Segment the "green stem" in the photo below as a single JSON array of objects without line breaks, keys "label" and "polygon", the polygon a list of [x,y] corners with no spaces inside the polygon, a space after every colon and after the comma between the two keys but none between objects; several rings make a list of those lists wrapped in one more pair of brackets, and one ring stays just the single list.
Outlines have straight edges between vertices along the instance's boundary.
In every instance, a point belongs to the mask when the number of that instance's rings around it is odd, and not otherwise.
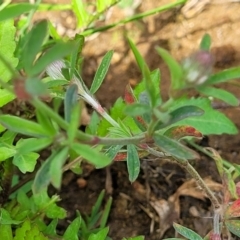
[{"label": "green stem", "polygon": [[125,138],[104,138],[106,137],[102,138],[98,138],[98,144],[107,145],[121,145],[136,144],[143,143],[145,138],[145,134],[144,133],[142,134],[137,136]]},{"label": "green stem", "polygon": [[81,33],[84,36],[88,36],[93,34],[97,32],[101,32],[115,27],[119,25],[123,25],[130,22],[138,20],[151,15],[165,11],[173,8],[184,4],[188,0],[179,0],[174,3],[167,4],[163,6],[147,11],[143,13],[137,14],[131,17],[126,18],[115,23],[105,26],[97,28],[92,29],[88,29]]}]

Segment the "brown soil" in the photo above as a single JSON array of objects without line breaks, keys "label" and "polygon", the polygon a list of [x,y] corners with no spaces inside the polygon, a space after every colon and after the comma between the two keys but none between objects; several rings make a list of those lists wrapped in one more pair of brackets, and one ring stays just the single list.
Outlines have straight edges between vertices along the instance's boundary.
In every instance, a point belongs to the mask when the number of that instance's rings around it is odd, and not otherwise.
[{"label": "brown soil", "polygon": [[[133,39],[151,69],[161,68],[161,89],[162,95],[166,100],[169,83],[169,73],[166,66],[155,51],[155,46],[160,46],[169,50],[173,56],[180,60],[187,56],[198,48],[201,38],[206,33],[210,33],[212,40],[212,51],[216,60],[215,71],[234,66],[239,66],[240,60],[240,33],[239,22],[240,3],[225,3],[223,4],[208,4],[203,11],[188,19],[183,16],[180,8],[148,17],[143,20],[134,22],[97,35],[86,41],[83,53],[84,57],[83,74],[83,79],[90,84],[102,56],[109,50],[114,49],[114,54],[110,68],[104,83],[96,95],[103,106],[109,109],[119,96],[123,96],[125,86],[129,83],[134,87],[142,78],[125,38],[126,34]],[[141,173],[136,182],[132,184],[129,182],[125,162],[114,163],[111,167],[113,204],[109,220],[110,234],[113,240],[139,235],[145,235],[145,239],[150,240],[161,239],[165,237],[174,237],[174,231],[172,227],[162,234],[167,222],[175,221],[193,229],[203,236],[210,230],[212,224],[210,203],[207,199],[201,200],[193,196],[181,195],[180,200],[180,219],[175,216],[169,216],[159,225],[159,216],[152,206],[153,203],[158,203],[175,193],[182,184],[189,180],[189,176],[178,166],[152,159],[143,159]],[[69,172],[66,173],[60,195],[62,199],[61,205],[67,209],[69,220],[73,219],[77,209],[83,214],[89,213],[101,190],[105,188],[106,170],[93,170],[87,164],[81,177]],[[239,148],[240,134],[233,136],[226,135],[205,137],[200,144],[204,146],[210,146],[218,150],[222,157],[232,162],[239,163]],[[192,164],[203,177],[209,177],[216,181],[220,181],[217,174],[216,168],[212,160],[201,154],[201,158]],[[170,2],[166,0],[152,0],[143,2],[135,11],[140,12],[146,11]],[[227,108],[222,111],[228,116],[239,126],[240,113],[239,108]],[[114,22],[125,17],[125,12],[115,7],[106,23]],[[240,97],[240,93],[237,87],[226,84],[222,86]],[[61,16],[49,15],[56,24],[62,23]],[[86,187],[79,186],[79,178],[86,179]],[[74,20],[69,20],[69,28],[73,29]],[[64,16],[73,16],[68,11]]]}]

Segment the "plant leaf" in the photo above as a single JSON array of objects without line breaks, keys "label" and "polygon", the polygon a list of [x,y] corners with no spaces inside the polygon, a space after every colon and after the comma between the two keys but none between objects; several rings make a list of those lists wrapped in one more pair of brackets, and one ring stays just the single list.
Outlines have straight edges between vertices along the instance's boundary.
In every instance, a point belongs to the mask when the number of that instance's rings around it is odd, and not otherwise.
[{"label": "plant leaf", "polygon": [[10,147],[6,147],[2,146],[4,147],[0,147],[0,162],[5,160],[9,158],[14,156],[16,153],[16,151],[13,146],[12,148]]},{"label": "plant leaf", "polygon": [[35,59],[37,54],[40,50],[45,39],[47,35],[47,29],[48,31],[47,25],[47,21],[42,21],[37,24],[27,33],[25,41],[24,47],[21,54],[22,63],[24,68],[27,73],[31,72],[32,66],[33,68],[33,63]]},{"label": "plant leaf", "polygon": [[1,238],[7,240],[13,240],[12,226],[9,224],[6,225],[0,224],[0,228]]},{"label": "plant leaf", "polygon": [[99,152],[95,149],[87,145],[85,145],[77,143],[73,143],[71,146],[71,147],[77,154],[96,166],[97,168],[101,168],[106,166],[111,163],[111,160],[105,155]]},{"label": "plant leaf", "polygon": [[72,53],[75,49],[76,51],[76,43],[73,41],[71,41],[66,43],[62,42],[58,42],[41,57],[37,60],[35,64],[29,73],[31,75],[36,75],[40,73],[45,70],[47,66],[48,66],[53,62],[57,60],[61,59],[67,55]]},{"label": "plant leaf", "polygon": [[79,240],[78,236],[78,232],[81,225],[81,217],[78,217],[74,219],[68,227],[65,232],[63,236],[64,240]]},{"label": "plant leaf", "polygon": [[200,49],[203,50],[208,51],[210,50],[211,42],[211,38],[209,34],[207,32],[203,37],[200,44]]},{"label": "plant leaf", "polygon": [[90,123],[87,125],[86,132],[87,133],[94,135],[98,134],[97,133],[98,128],[100,121],[100,119],[97,113],[95,112],[97,111],[94,111],[91,116]]},{"label": "plant leaf", "polygon": [[30,152],[36,152],[41,150],[45,148],[46,148],[52,143],[52,139],[50,138],[28,138],[26,139],[22,139],[17,142],[16,148],[18,152],[18,153],[23,154]]},{"label": "plant leaf", "polygon": [[151,110],[148,105],[146,105],[139,103],[133,103],[135,104],[128,105],[125,107],[124,112],[126,115],[133,116],[137,116],[142,115],[146,113],[149,113]]},{"label": "plant leaf", "polygon": [[[15,95],[7,90],[5,89],[0,89],[0,107],[4,106],[5,105],[15,99]],[[1,62],[0,64],[0,69],[1,67]],[[0,70],[1,72],[1,68]]]},{"label": "plant leaf", "polygon": [[203,94],[207,96],[209,96],[222,100],[224,102],[233,106],[237,106],[239,105],[239,101],[237,97],[231,93],[223,89],[219,89],[214,87],[204,86],[206,87],[201,87],[197,88],[198,91]]},{"label": "plant leaf", "polygon": [[111,208],[113,199],[111,198],[113,197],[109,197],[109,198],[105,206],[101,217],[100,224],[100,228],[102,228],[106,226],[109,215]]},{"label": "plant leaf", "polygon": [[26,13],[36,8],[36,5],[28,3],[21,3],[17,4],[10,4],[2,10],[0,12],[0,21],[4,21],[8,19],[13,19],[21,15],[22,14]]},{"label": "plant leaf", "polygon": [[0,221],[0,225],[10,224],[8,225],[15,224],[20,224],[21,222],[22,221],[17,221],[12,219],[10,214],[6,209],[2,208],[0,208],[0,217],[1,215]]},{"label": "plant leaf", "polygon": [[179,108],[169,113],[170,118],[169,119],[167,122],[168,123],[164,123],[158,126],[158,129],[163,128],[167,126],[171,125],[184,119],[192,117],[200,116],[204,114],[204,112],[201,108],[194,106],[184,106]]},{"label": "plant leaf", "polygon": [[170,110],[174,111],[173,110],[183,106],[187,106],[191,105],[196,106],[200,108],[204,111],[204,114],[201,116],[191,118],[187,118],[180,121],[174,124],[174,126],[179,125],[188,125],[194,127],[204,135],[215,134],[221,134],[226,133],[231,134],[235,134],[239,131],[238,130],[232,121],[229,119],[222,113],[212,108],[210,100],[205,98],[182,98],[175,102],[175,103],[171,108]]},{"label": "plant leaf", "polygon": [[173,90],[180,89],[184,86],[184,82],[182,76],[183,78],[183,71],[180,65],[165,49],[158,47],[156,49],[158,53],[163,59],[166,64],[167,64],[170,71],[171,77],[171,87]]},{"label": "plant leaf", "polygon": [[123,146],[124,145],[115,145],[111,146],[105,153],[112,161],[116,156],[119,151],[120,151]]},{"label": "plant leaf", "polygon": [[24,173],[28,172],[32,172],[34,171],[37,160],[40,155],[38,153],[32,152],[28,152],[30,153],[19,154],[19,153],[14,156],[13,160],[13,164],[18,167],[21,172]]},{"label": "plant leaf", "polygon": [[228,230],[234,234],[235,235],[239,237],[240,237],[240,221],[238,220],[227,220],[226,219],[225,224]]},{"label": "plant leaf", "polygon": [[86,25],[88,20],[89,20],[90,16],[90,15],[87,11],[85,6],[82,0],[73,0],[72,3],[72,9],[74,12],[77,18],[78,22],[78,28],[81,28]]},{"label": "plant leaf", "polygon": [[51,162],[50,169],[51,182],[54,187],[59,189],[61,185],[62,175],[62,167],[66,161],[68,154],[68,147],[65,147],[58,151],[57,157],[53,158]]},{"label": "plant leaf", "polygon": [[173,226],[175,230],[183,236],[190,240],[203,240],[202,237],[192,230],[180,225],[176,223],[173,223]]},{"label": "plant leaf", "polygon": [[44,136],[49,136],[49,134],[47,130],[45,129],[40,125],[34,122],[18,117],[10,115],[1,115],[0,118],[0,123],[8,129],[14,132],[20,133],[25,135],[41,137]]},{"label": "plant leaf", "polygon": [[94,234],[95,233],[91,233],[88,239],[89,240],[105,240],[107,236],[109,229],[108,227],[102,229],[101,230]]},{"label": "plant leaf", "polygon": [[[0,22],[0,47],[1,45],[0,51],[0,55],[10,64],[12,68],[16,67],[18,63],[18,59],[14,57],[14,53],[16,48],[16,44],[15,39],[16,29],[14,25],[14,21],[13,19],[2,22]],[[7,82],[11,79],[12,75],[12,73],[6,65],[1,61],[0,62],[0,77],[2,81]],[[0,102],[2,105],[2,100],[1,100],[3,96],[1,94],[0,97]],[[0,13],[0,20],[2,16],[2,10]]]},{"label": "plant leaf", "polygon": [[179,142],[175,140],[169,138],[163,135],[158,134],[154,134],[153,137],[155,144],[161,149],[168,154],[169,154],[177,158],[184,160],[190,159],[194,159],[198,158],[198,157],[197,153],[186,147]]},{"label": "plant leaf", "polygon": [[57,218],[61,219],[66,218],[66,210],[58,206],[57,207],[56,201],[57,203],[60,199],[59,196],[55,195],[51,196],[51,198],[49,197],[46,188],[45,191],[42,191],[37,194],[36,193],[33,197],[34,202],[38,209],[38,211],[44,209],[44,213],[45,213],[47,217],[52,219]]},{"label": "plant leaf", "polygon": [[76,84],[73,84],[69,86],[66,92],[64,100],[64,115],[65,119],[69,124],[71,120],[71,116],[73,108],[76,104],[78,99],[77,91],[78,93],[78,88]]},{"label": "plant leaf", "polygon": [[90,93],[93,94],[97,91],[102,84],[103,81],[107,73],[108,69],[110,65],[110,61],[111,61],[113,55],[113,51],[111,50],[112,51],[108,51],[104,56],[97,70],[95,75],[90,89]]},{"label": "plant leaf", "polygon": [[185,126],[175,126],[171,128],[168,129],[164,134],[164,136],[166,136],[172,139],[179,140],[185,137],[190,136],[198,138],[202,138],[203,137],[202,133],[197,130],[194,128],[193,127],[184,125]]},{"label": "plant leaf", "polygon": [[136,46],[130,38],[127,39],[131,49],[137,62],[139,68],[143,73],[143,68],[145,64],[147,67],[147,65],[144,59],[138,50]]},{"label": "plant leaf", "polygon": [[50,184],[51,178],[50,171],[51,163],[54,158],[57,158],[58,152],[53,152],[44,162],[36,174],[32,187],[33,194],[36,195],[47,189],[48,185]]},{"label": "plant leaf", "polygon": [[[225,218],[227,219],[231,218],[240,217],[240,199],[237,199],[237,200],[233,202],[230,206],[228,206],[226,211],[224,215]],[[240,221],[239,222],[240,224]]]},{"label": "plant leaf", "polygon": [[76,43],[76,48],[77,50],[72,53],[70,57],[70,79],[72,79],[74,72],[75,69],[79,69],[77,67],[78,60],[80,59],[79,57],[82,51],[84,44],[84,36],[77,34],[76,34],[74,38],[74,39]]},{"label": "plant leaf", "polygon": [[240,78],[240,67],[234,67],[222,71],[212,75],[210,77],[207,81],[207,84],[210,85],[219,83],[226,82],[233,79]]},{"label": "plant leaf", "polygon": [[134,145],[130,144],[131,145],[127,145],[127,169],[128,167],[129,180],[132,182],[134,182],[137,178],[139,174],[140,170],[140,163],[138,153],[136,147]]}]

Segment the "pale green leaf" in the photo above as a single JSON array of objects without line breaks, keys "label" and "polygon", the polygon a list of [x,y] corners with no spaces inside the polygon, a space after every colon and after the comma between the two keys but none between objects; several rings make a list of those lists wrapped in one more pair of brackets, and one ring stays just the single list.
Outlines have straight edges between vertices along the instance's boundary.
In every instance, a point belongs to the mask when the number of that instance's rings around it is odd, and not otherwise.
[{"label": "pale green leaf", "polygon": [[3,161],[9,158],[14,156],[16,154],[16,150],[14,148],[6,147],[0,147],[0,161]]},{"label": "pale green leaf", "polygon": [[39,156],[39,154],[34,152],[28,152],[30,153],[21,154],[17,154],[15,155],[13,160],[13,164],[17,166],[22,173],[31,172],[35,169],[36,162]]},{"label": "pale green leaf", "polygon": [[113,51],[110,51],[106,53],[101,62],[94,77],[90,90],[90,93],[93,94],[98,90],[102,83],[105,77],[107,72],[110,65],[110,62],[113,55]]},{"label": "pale green leaf", "polygon": [[[14,25],[14,21],[13,19],[5,21],[1,22],[0,23],[0,56],[4,58],[11,66],[12,68],[16,67],[18,63],[18,59],[14,57],[14,53],[16,46],[16,44],[14,40],[15,39],[16,29]],[[0,77],[4,82],[8,82],[11,78],[12,74],[10,70],[5,65],[1,60],[0,63]],[[0,94],[0,104],[1,102],[2,94],[1,96]],[[1,17],[1,12],[0,15]]]},{"label": "pale green leaf", "polygon": [[205,86],[207,87],[201,87],[197,88],[198,91],[203,94],[209,96],[219,99],[233,106],[237,106],[239,105],[239,101],[237,97],[236,97],[231,93],[223,89],[221,89],[213,87]]},{"label": "pale green leaf", "polygon": [[[0,89],[0,107],[1,107],[12,101],[14,98],[15,100],[15,95],[7,90],[5,89]],[[1,62],[0,65],[1,67]]]},{"label": "pale green leaf", "polygon": [[78,218],[74,219],[68,227],[63,236],[63,239],[66,240],[79,240],[78,236],[78,232],[81,224],[81,217],[76,217]]}]

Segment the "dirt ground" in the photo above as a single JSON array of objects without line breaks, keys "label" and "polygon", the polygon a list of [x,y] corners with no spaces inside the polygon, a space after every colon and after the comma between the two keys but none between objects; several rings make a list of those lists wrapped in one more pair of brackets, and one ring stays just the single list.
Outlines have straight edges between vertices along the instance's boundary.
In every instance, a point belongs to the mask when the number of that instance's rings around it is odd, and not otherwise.
[{"label": "dirt ground", "polygon": [[[129,82],[133,87],[141,80],[141,76],[125,38],[126,34],[133,39],[151,69],[161,68],[161,93],[166,100],[169,83],[169,73],[166,66],[155,51],[155,46],[160,46],[169,50],[173,56],[180,60],[192,53],[198,48],[201,38],[205,33],[209,33],[212,39],[212,52],[215,57],[215,71],[234,66],[240,66],[240,3],[223,3],[221,4],[207,4],[202,11],[190,16],[184,16],[180,8],[148,17],[143,20],[137,21],[102,33],[96,34],[87,40],[83,52],[84,57],[83,74],[83,79],[90,84],[102,56],[109,50],[114,49],[114,54],[110,68],[104,83],[96,95],[103,106],[109,108],[119,96],[123,96],[125,87]],[[189,176],[178,166],[152,159],[143,159],[139,178],[132,185],[128,180],[125,162],[116,162],[110,167],[113,189],[113,204],[109,220],[110,234],[113,240],[119,240],[125,237],[144,235],[146,240],[155,240],[174,236],[175,232],[171,225],[175,221],[195,230],[203,236],[211,229],[212,219],[210,202],[202,196],[191,194],[186,194],[183,189],[195,192],[196,187],[190,180]],[[62,200],[60,204],[67,209],[69,220],[73,219],[77,209],[83,214],[89,213],[101,190],[105,188],[106,176],[106,170],[95,170],[86,165],[82,176],[76,176],[69,172],[65,174],[64,182],[60,194]],[[239,163],[239,150],[240,134],[233,136],[226,135],[206,137],[199,143],[203,146],[210,146],[218,150],[222,157],[232,162]],[[69,11],[61,13],[51,13],[47,15],[56,24],[62,33],[73,34],[75,21]],[[202,176],[217,182],[219,180],[213,160],[201,154],[201,158],[193,164]],[[151,0],[142,2],[134,11],[138,13],[169,3],[169,0]],[[105,23],[111,23],[126,17],[127,11],[114,7]],[[222,110],[240,127],[240,114],[239,107],[235,108],[227,108]],[[240,97],[240,92],[238,87],[226,84],[222,86]],[[177,199],[170,204],[168,198],[178,191]],[[83,189],[79,184],[79,178],[85,179],[87,184]],[[169,206],[172,210],[169,215],[163,216]],[[47,17],[42,15],[37,18]]]}]

